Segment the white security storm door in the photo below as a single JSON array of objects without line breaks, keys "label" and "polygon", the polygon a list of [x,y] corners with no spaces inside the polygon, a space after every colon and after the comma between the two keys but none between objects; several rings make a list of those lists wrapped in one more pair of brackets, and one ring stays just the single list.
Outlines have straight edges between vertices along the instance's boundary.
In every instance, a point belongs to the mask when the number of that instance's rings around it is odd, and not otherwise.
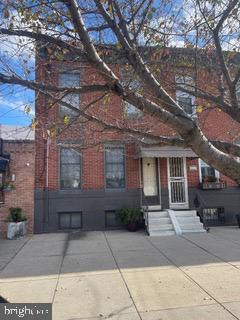
[{"label": "white security storm door", "polygon": [[168,158],[168,182],[169,194],[170,208],[188,208],[188,196],[187,183],[186,162],[186,158],[174,157],[170,158]]},{"label": "white security storm door", "polygon": [[143,187],[144,195],[147,196],[157,196],[158,194],[158,182],[157,163],[156,158],[144,158],[142,159],[143,171]]}]

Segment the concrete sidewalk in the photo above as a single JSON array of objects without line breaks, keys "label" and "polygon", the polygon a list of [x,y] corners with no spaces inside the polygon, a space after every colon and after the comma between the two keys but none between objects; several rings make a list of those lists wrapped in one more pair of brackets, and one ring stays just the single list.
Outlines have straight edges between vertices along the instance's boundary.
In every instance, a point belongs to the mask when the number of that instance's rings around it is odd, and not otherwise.
[{"label": "concrete sidewalk", "polygon": [[207,320],[240,319],[240,229],[227,228],[212,228],[209,234],[190,234],[180,237],[175,236],[165,237],[148,237],[143,233],[130,233],[123,231],[117,231],[78,233],[67,234],[61,233],[55,234],[37,235],[25,240],[13,250],[15,241],[0,242],[0,261],[5,259],[9,249],[13,254],[7,264],[0,273],[0,295],[12,302],[53,302],[53,320],[72,319],[92,320],[101,319],[124,320]]}]

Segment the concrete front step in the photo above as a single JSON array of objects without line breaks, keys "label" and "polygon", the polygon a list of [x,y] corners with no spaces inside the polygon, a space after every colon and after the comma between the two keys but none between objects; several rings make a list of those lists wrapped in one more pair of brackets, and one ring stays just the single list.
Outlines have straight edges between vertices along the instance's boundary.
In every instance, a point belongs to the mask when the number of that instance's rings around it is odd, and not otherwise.
[{"label": "concrete front step", "polygon": [[148,226],[148,230],[150,231],[155,230],[153,231],[160,230],[158,231],[169,230],[174,230],[172,224],[167,224],[163,225],[150,225]]},{"label": "concrete front step", "polygon": [[199,229],[203,228],[203,225],[199,222],[200,223],[196,223],[192,224],[193,223],[185,224],[180,224],[180,228],[183,229],[188,229],[186,230],[193,229]]},{"label": "concrete front step", "polygon": [[177,219],[180,225],[181,224],[189,224],[200,223],[200,218],[196,216],[197,217],[177,217]]},{"label": "concrete front step", "polygon": [[148,206],[142,206],[142,209],[145,211],[161,211],[161,205],[152,205]]},{"label": "concrete front step", "polygon": [[165,211],[150,211],[149,213],[148,211],[148,216],[150,219],[154,218],[152,219],[161,218],[167,217],[169,216],[167,212]]},{"label": "concrete front step", "polygon": [[197,210],[192,210],[176,211],[174,209],[175,216],[178,217],[195,217],[197,216],[196,211]]},{"label": "concrete front step", "polygon": [[200,229],[182,229],[182,233],[202,233],[206,232],[206,230],[202,228]]},{"label": "concrete front step", "polygon": [[188,233],[195,232],[193,233],[201,232],[205,232],[205,231],[201,222],[199,216],[197,216],[196,210],[174,210],[174,213],[177,220],[182,233]]},{"label": "concrete front step", "polygon": [[152,224],[167,224],[171,223],[171,221],[169,217],[161,217],[155,218],[149,217],[149,222]]},{"label": "concrete front step", "polygon": [[173,231],[152,231],[148,234],[151,236],[166,236],[175,235],[175,232]]}]

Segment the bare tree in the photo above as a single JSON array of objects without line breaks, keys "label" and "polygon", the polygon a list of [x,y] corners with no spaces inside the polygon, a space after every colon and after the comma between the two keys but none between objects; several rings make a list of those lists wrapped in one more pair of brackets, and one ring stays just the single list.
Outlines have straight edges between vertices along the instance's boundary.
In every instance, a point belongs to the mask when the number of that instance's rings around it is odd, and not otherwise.
[{"label": "bare tree", "polygon": [[[68,127],[77,121],[92,121],[104,130],[118,131],[145,144],[158,145],[174,145],[191,148],[198,156],[224,174],[240,184],[240,148],[237,143],[240,135],[240,101],[239,97],[240,59],[239,47],[240,7],[239,1],[184,0],[177,5],[174,1],[160,1],[156,4],[153,0],[73,0],[51,1],[45,0],[29,2],[20,1],[6,1],[0,5],[3,13],[1,21],[0,34],[3,44],[16,40],[16,52],[14,57],[18,62],[18,69],[0,54],[0,82],[4,85],[18,85],[35,91],[37,95],[43,95],[56,107],[58,102],[74,112],[75,117],[63,117],[64,126]],[[101,80],[71,88],[33,80],[26,59],[21,51],[25,49],[34,54],[35,46],[48,62],[65,60],[67,56],[72,57],[74,61],[83,61],[92,67]],[[197,113],[213,109],[219,110],[232,119],[236,131],[226,140],[216,139],[212,140],[206,135],[202,124],[198,117],[189,115],[175,97],[175,90],[179,90],[195,97],[201,104],[197,105]],[[150,116],[156,129],[164,124],[174,130],[172,135],[162,135],[148,127],[130,125],[121,119],[109,119],[91,112],[91,106],[114,95]],[[72,93],[86,94],[93,93],[94,98],[83,107],[77,108],[63,98]],[[116,65],[122,66],[139,84],[138,88],[131,83],[122,80]],[[212,83],[203,83],[201,77],[207,74],[206,80]],[[166,73],[172,74],[172,77],[165,77]],[[176,81],[175,75],[179,75],[180,80]],[[187,81],[190,76],[193,81]],[[18,70],[21,62],[22,68]]]}]

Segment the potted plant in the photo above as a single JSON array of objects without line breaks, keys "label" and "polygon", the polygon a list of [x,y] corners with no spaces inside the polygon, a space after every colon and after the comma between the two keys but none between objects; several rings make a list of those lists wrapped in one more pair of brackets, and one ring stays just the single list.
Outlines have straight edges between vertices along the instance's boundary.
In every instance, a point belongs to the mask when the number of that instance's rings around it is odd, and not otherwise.
[{"label": "potted plant", "polygon": [[11,191],[15,189],[13,188],[15,188],[13,183],[11,182],[5,182],[1,185],[1,189],[5,191]]},{"label": "potted plant", "polygon": [[22,212],[22,208],[17,207],[15,208],[10,208],[9,210],[10,212],[6,221],[8,225],[7,232],[7,238],[10,239],[14,239],[18,237],[23,236],[26,234],[26,223],[27,219],[26,218],[23,214]]},{"label": "potted plant", "polygon": [[126,226],[128,230],[132,232],[136,231],[139,227],[139,223],[141,219],[141,211],[139,208],[135,208],[125,207],[119,210],[119,216],[122,223]]}]

